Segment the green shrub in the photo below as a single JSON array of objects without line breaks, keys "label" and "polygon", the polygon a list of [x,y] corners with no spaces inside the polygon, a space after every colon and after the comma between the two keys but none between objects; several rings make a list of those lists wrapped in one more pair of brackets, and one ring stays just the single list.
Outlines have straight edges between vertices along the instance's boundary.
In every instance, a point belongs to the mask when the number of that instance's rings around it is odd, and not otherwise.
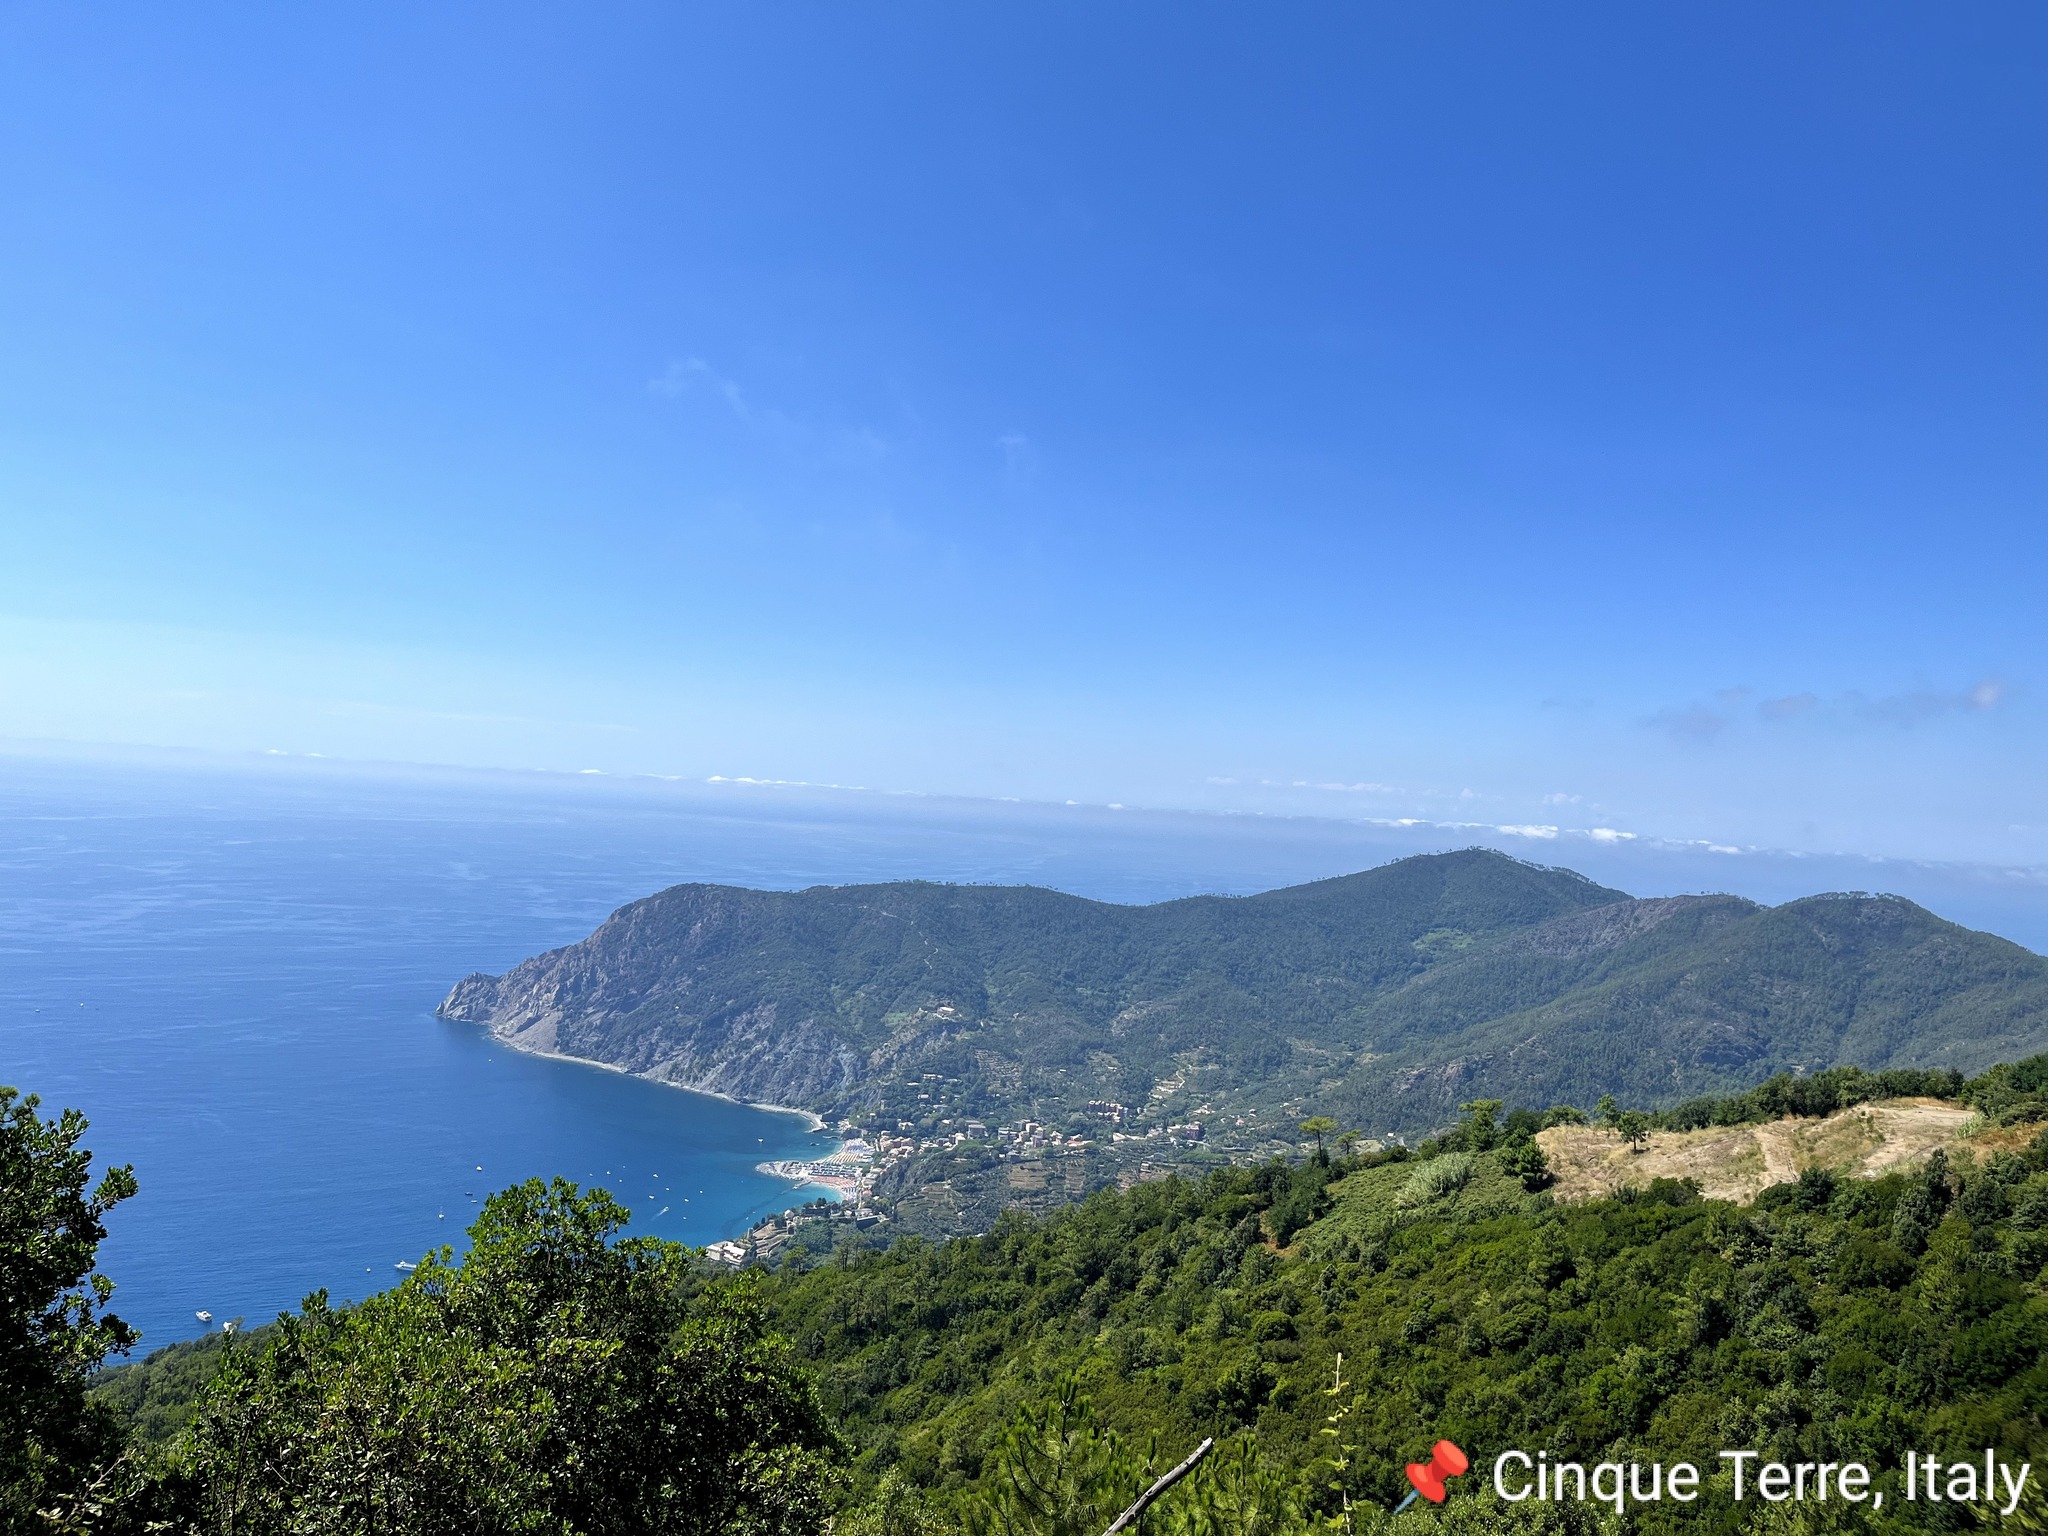
[{"label": "green shrub", "polygon": [[1463,1188],[1472,1176],[1475,1158],[1469,1153],[1446,1153],[1430,1159],[1414,1168],[1400,1188],[1396,1203],[1408,1207],[1416,1207],[1452,1194]]}]

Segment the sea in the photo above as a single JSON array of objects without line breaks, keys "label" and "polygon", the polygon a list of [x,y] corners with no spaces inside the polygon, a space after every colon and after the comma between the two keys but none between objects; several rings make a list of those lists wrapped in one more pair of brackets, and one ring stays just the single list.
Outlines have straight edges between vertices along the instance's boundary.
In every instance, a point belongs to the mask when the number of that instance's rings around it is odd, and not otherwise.
[{"label": "sea", "polygon": [[822,1155],[837,1139],[806,1115],[732,1103],[583,1064],[522,1054],[432,1012],[454,981],[582,938],[620,904],[681,881],[715,881],[773,889],[893,878],[1041,884],[1112,902],[1249,892],[1369,867],[1406,854],[1480,843],[1574,868],[1638,894],[1729,888],[1768,901],[1825,889],[1897,889],[1958,920],[2048,950],[2048,882],[2041,873],[1789,856],[1718,857],[1687,847],[1531,844],[1505,831],[954,800],[779,785],[381,769],[307,762],[82,759],[40,752],[0,754],[0,1081],[86,1115],[96,1165],[131,1164],[141,1191],[110,1214],[99,1266],[116,1283],[114,1310],[142,1330],[145,1350],[239,1319],[259,1324],[321,1289],[340,1302],[386,1289],[429,1250],[456,1248],[488,1193],[532,1177],[606,1188],[632,1213],[629,1231],[703,1246],[817,1193],[763,1171],[761,1163]]}]

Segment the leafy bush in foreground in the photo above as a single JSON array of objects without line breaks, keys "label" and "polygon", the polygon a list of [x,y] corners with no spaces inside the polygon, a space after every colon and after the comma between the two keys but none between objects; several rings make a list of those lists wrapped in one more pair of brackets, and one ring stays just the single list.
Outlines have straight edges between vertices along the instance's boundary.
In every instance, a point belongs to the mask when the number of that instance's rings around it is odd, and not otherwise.
[{"label": "leafy bush in foreground", "polygon": [[136,1191],[130,1168],[110,1169],[88,1193],[90,1154],[78,1145],[88,1123],[73,1109],[45,1121],[37,1097],[0,1086],[0,1531],[33,1529],[47,1510],[56,1519],[91,1505],[118,1458],[122,1438],[110,1412],[87,1397],[93,1371],[111,1354],[126,1350],[138,1336],[106,1307],[114,1287],[92,1270],[107,1211]]},{"label": "leafy bush in foreground", "polygon": [[399,1287],[343,1312],[313,1296],[300,1315],[283,1317],[267,1350],[228,1348],[161,1485],[182,1529],[227,1532],[513,1531],[796,1534],[822,1524],[830,1438],[811,1395],[743,1286],[685,1294],[686,1249],[653,1239],[615,1240],[627,1213],[601,1191],[583,1193],[563,1181],[531,1181],[493,1196],[472,1231],[473,1247],[461,1264],[430,1258]]}]

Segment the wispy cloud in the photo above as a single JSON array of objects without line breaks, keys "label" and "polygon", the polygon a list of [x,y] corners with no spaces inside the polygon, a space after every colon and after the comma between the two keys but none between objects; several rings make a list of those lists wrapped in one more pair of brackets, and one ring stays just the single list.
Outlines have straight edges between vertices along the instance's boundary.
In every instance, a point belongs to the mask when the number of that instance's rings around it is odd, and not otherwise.
[{"label": "wispy cloud", "polygon": [[1350,794],[1364,793],[1371,794],[1401,794],[1410,792],[1399,787],[1377,782],[1345,782],[1300,780],[1286,781],[1265,780],[1261,782],[1270,787],[1282,787]]},{"label": "wispy cloud", "polygon": [[883,435],[864,425],[822,425],[807,421],[760,401],[736,379],[719,371],[701,356],[672,360],[645,383],[649,393],[672,401],[695,397],[717,401],[748,429],[787,451],[822,455],[842,463],[874,463],[888,456],[891,445]]},{"label": "wispy cloud", "polygon": [[1791,719],[1810,712],[1821,704],[1819,696],[1809,691],[1765,700],[1758,707],[1758,712],[1764,719],[1773,721]]},{"label": "wispy cloud", "polygon": [[679,361],[671,360],[659,374],[647,381],[649,391],[670,399],[698,391],[703,391],[723,400],[740,420],[753,420],[753,412],[745,394],[738,382],[719,373],[701,358],[693,356]]},{"label": "wispy cloud", "polygon": [[1708,743],[1719,737],[1732,723],[1728,713],[1697,704],[1681,708],[1662,710],[1646,723],[1682,741],[1693,743]]},{"label": "wispy cloud", "polygon": [[1038,443],[1024,431],[1013,428],[997,434],[992,442],[999,456],[998,480],[1008,493],[1018,495],[1028,492],[1036,483],[1041,472],[1043,459]]},{"label": "wispy cloud", "polygon": [[1986,678],[1959,692],[1917,691],[1874,699],[1852,696],[1851,705],[1859,713],[1870,719],[1905,724],[1959,714],[1981,714],[1997,709],[2008,697],[2009,689],[2000,679]]},{"label": "wispy cloud", "polygon": [[1688,744],[1708,744],[1744,721],[1754,720],[1769,727],[1803,719],[1828,720],[1841,725],[1872,724],[1911,725],[1947,717],[1987,713],[2002,707],[2011,695],[2006,682],[1988,676],[1967,688],[1949,691],[1919,690],[1875,697],[1857,691],[1829,699],[1811,690],[1764,698],[1751,705],[1754,690],[1738,686],[1715,691],[1712,704],[1696,703],[1663,709],[1643,723]]}]

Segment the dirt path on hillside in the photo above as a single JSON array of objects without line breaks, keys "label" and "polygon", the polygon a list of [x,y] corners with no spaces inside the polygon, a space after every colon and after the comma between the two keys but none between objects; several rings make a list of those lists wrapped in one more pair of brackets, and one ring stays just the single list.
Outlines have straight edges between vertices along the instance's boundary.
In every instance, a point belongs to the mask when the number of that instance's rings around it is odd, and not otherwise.
[{"label": "dirt path on hillside", "polygon": [[1588,1127],[1555,1126],[1537,1137],[1558,1180],[1552,1192],[1563,1201],[1593,1198],[1627,1187],[1644,1187],[1656,1178],[1692,1178],[1708,1198],[1747,1202],[1764,1188],[1795,1179],[1814,1166],[1865,1178],[1921,1161],[1939,1147],[1950,1146],[1975,1118],[1973,1111],[1936,1099],[1900,1099],[1858,1106],[1821,1119],[1788,1118],[1768,1124],[1652,1134],[1645,1151],[1634,1153],[1613,1133]]}]

